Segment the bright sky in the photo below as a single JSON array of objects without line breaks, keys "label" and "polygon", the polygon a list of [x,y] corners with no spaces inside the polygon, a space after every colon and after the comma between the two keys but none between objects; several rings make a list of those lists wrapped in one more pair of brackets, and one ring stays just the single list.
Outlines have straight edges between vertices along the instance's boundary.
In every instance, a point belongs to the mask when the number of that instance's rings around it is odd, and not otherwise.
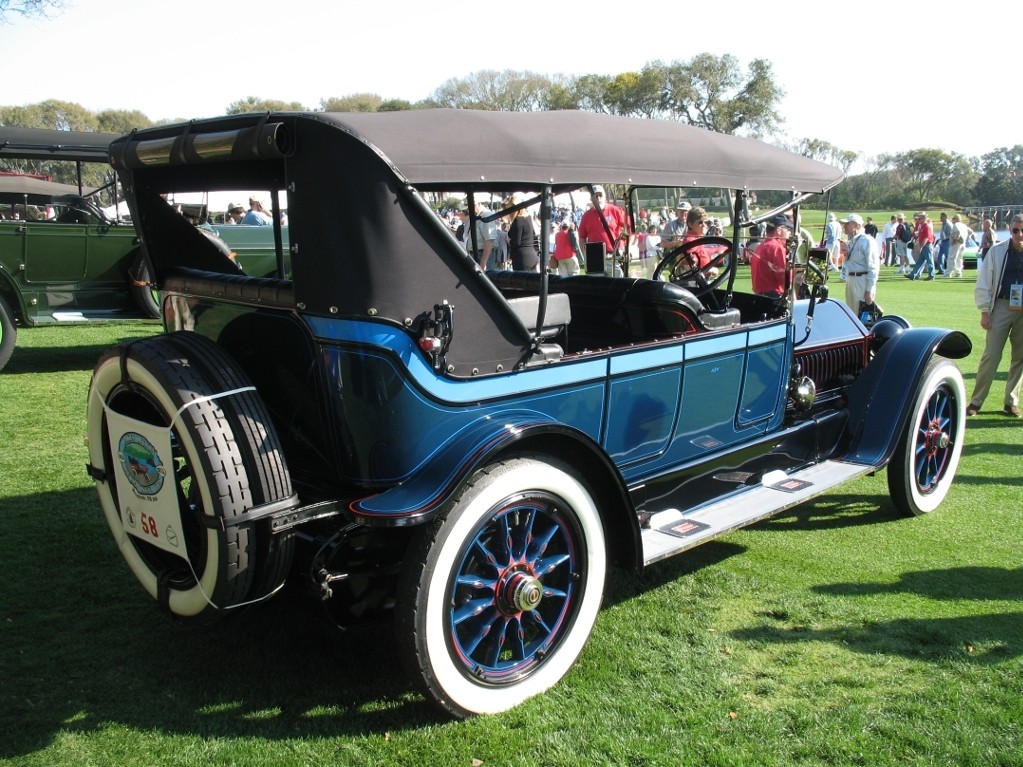
[{"label": "bright sky", "polygon": [[[226,12],[209,0],[68,0],[70,9],[50,20],[25,20],[13,15],[0,28],[0,105],[26,105],[50,99],[69,100],[92,110],[136,108],[154,120],[221,115],[230,103],[250,97],[297,101],[312,109],[323,99],[365,92],[417,102],[448,80],[486,69],[575,75],[639,70],[647,61],[688,59],[700,52],[735,55],[744,67],[755,57],[770,60],[777,84],[786,92],[780,110],[786,139],[817,138],[865,157],[931,146],[972,156],[1022,142],[1017,122],[1004,116],[981,117],[974,106],[986,96],[1002,108],[1019,67],[1012,36],[1003,34],[998,19],[1010,24],[1013,15],[1007,0],[984,2],[982,23],[967,4],[958,16],[939,12],[939,3],[867,0],[851,4],[798,0],[775,4],[759,2],[703,3],[705,21],[697,24],[690,3],[630,3],[619,0],[582,0],[576,3],[512,3],[500,14],[495,3],[475,3],[468,7],[415,0],[364,3],[356,0],[253,0],[231,4]],[[992,32],[989,44],[980,44],[980,25]],[[724,13],[730,7],[744,9],[731,18]],[[668,9],[662,20],[653,13],[656,8]]]}]

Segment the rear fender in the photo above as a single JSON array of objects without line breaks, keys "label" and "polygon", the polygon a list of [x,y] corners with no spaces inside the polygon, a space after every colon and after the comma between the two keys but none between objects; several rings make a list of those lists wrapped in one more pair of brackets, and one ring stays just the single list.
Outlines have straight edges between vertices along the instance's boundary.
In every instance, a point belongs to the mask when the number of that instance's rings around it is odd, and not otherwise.
[{"label": "rear fender", "polygon": [[848,390],[849,430],[850,441],[848,450],[840,457],[844,460],[881,467],[889,461],[908,420],[910,408],[928,362],[935,354],[951,359],[962,359],[970,354],[972,345],[968,337],[960,331],[931,328],[908,329],[885,341],[866,368]]},{"label": "rear fender", "polygon": [[542,460],[543,455],[552,455],[570,464],[589,488],[600,511],[611,558],[623,567],[636,568],[642,560],[640,532],[634,508],[622,477],[605,453],[585,434],[558,423],[535,411],[516,411],[491,414],[464,430],[409,479],[378,494],[360,499],[350,504],[349,511],[359,523],[372,526],[400,526],[421,524],[434,518],[452,496],[482,467],[512,452],[517,454],[528,453]]}]

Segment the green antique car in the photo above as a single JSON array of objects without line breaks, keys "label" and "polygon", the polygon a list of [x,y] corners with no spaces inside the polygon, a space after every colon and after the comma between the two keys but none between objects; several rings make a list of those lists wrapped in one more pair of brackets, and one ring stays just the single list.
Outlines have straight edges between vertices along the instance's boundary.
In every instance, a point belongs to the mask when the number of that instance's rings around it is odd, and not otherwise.
[{"label": "green antique car", "polygon": [[[48,169],[59,163],[74,163],[80,172],[83,163],[102,163],[109,171],[108,150],[113,134],[0,127],[0,370],[13,354],[18,328],[57,323],[155,319],[160,316],[159,295],[150,283],[148,262],[132,221],[120,215],[114,183],[98,189],[50,181],[46,174],[24,173],[25,161],[43,162]],[[275,240],[279,235],[287,248],[287,227],[209,226],[202,227],[207,236],[245,272],[257,277],[276,271]],[[113,195],[114,206],[102,208],[99,199]]]}]

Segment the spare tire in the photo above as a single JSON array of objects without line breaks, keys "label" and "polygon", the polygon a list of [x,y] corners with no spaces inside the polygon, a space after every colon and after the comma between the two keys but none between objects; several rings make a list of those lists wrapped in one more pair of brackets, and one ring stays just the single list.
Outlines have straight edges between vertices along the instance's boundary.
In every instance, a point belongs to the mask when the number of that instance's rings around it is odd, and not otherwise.
[{"label": "spare tire", "polygon": [[[196,333],[180,332],[125,343],[108,350],[98,361],[90,385],[87,428],[90,468],[110,530],[129,567],[151,596],[173,615],[188,619],[206,619],[273,594],[283,583],[291,564],[293,542],[290,531],[274,535],[266,518],[248,521],[251,510],[272,503],[285,509],[294,503],[290,475],[267,409],[242,370],[214,343]],[[116,473],[130,469],[118,447],[111,445],[110,412],[168,431],[171,455],[157,458],[164,480],[176,486],[177,507],[181,514],[178,555],[128,531],[137,522],[132,508],[145,510],[144,499],[131,492],[120,498]],[[115,425],[113,438],[123,440],[131,431],[119,435]]]}]

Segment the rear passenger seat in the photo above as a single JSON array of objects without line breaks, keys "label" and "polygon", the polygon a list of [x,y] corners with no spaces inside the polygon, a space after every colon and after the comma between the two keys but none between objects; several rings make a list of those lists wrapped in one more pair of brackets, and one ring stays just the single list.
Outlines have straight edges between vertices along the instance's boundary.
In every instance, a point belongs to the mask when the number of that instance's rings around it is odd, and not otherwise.
[{"label": "rear passenger seat", "polygon": [[[549,290],[551,294],[565,293],[570,299],[572,321],[569,337],[571,351],[577,351],[581,348],[600,348],[675,337],[702,331],[731,327],[740,323],[739,311],[710,312],[686,289],[671,283],[635,278],[617,278],[601,276],[585,276],[569,277],[549,276]],[[487,272],[490,279],[507,298],[537,294],[540,287],[540,274],[526,272]]]}]

